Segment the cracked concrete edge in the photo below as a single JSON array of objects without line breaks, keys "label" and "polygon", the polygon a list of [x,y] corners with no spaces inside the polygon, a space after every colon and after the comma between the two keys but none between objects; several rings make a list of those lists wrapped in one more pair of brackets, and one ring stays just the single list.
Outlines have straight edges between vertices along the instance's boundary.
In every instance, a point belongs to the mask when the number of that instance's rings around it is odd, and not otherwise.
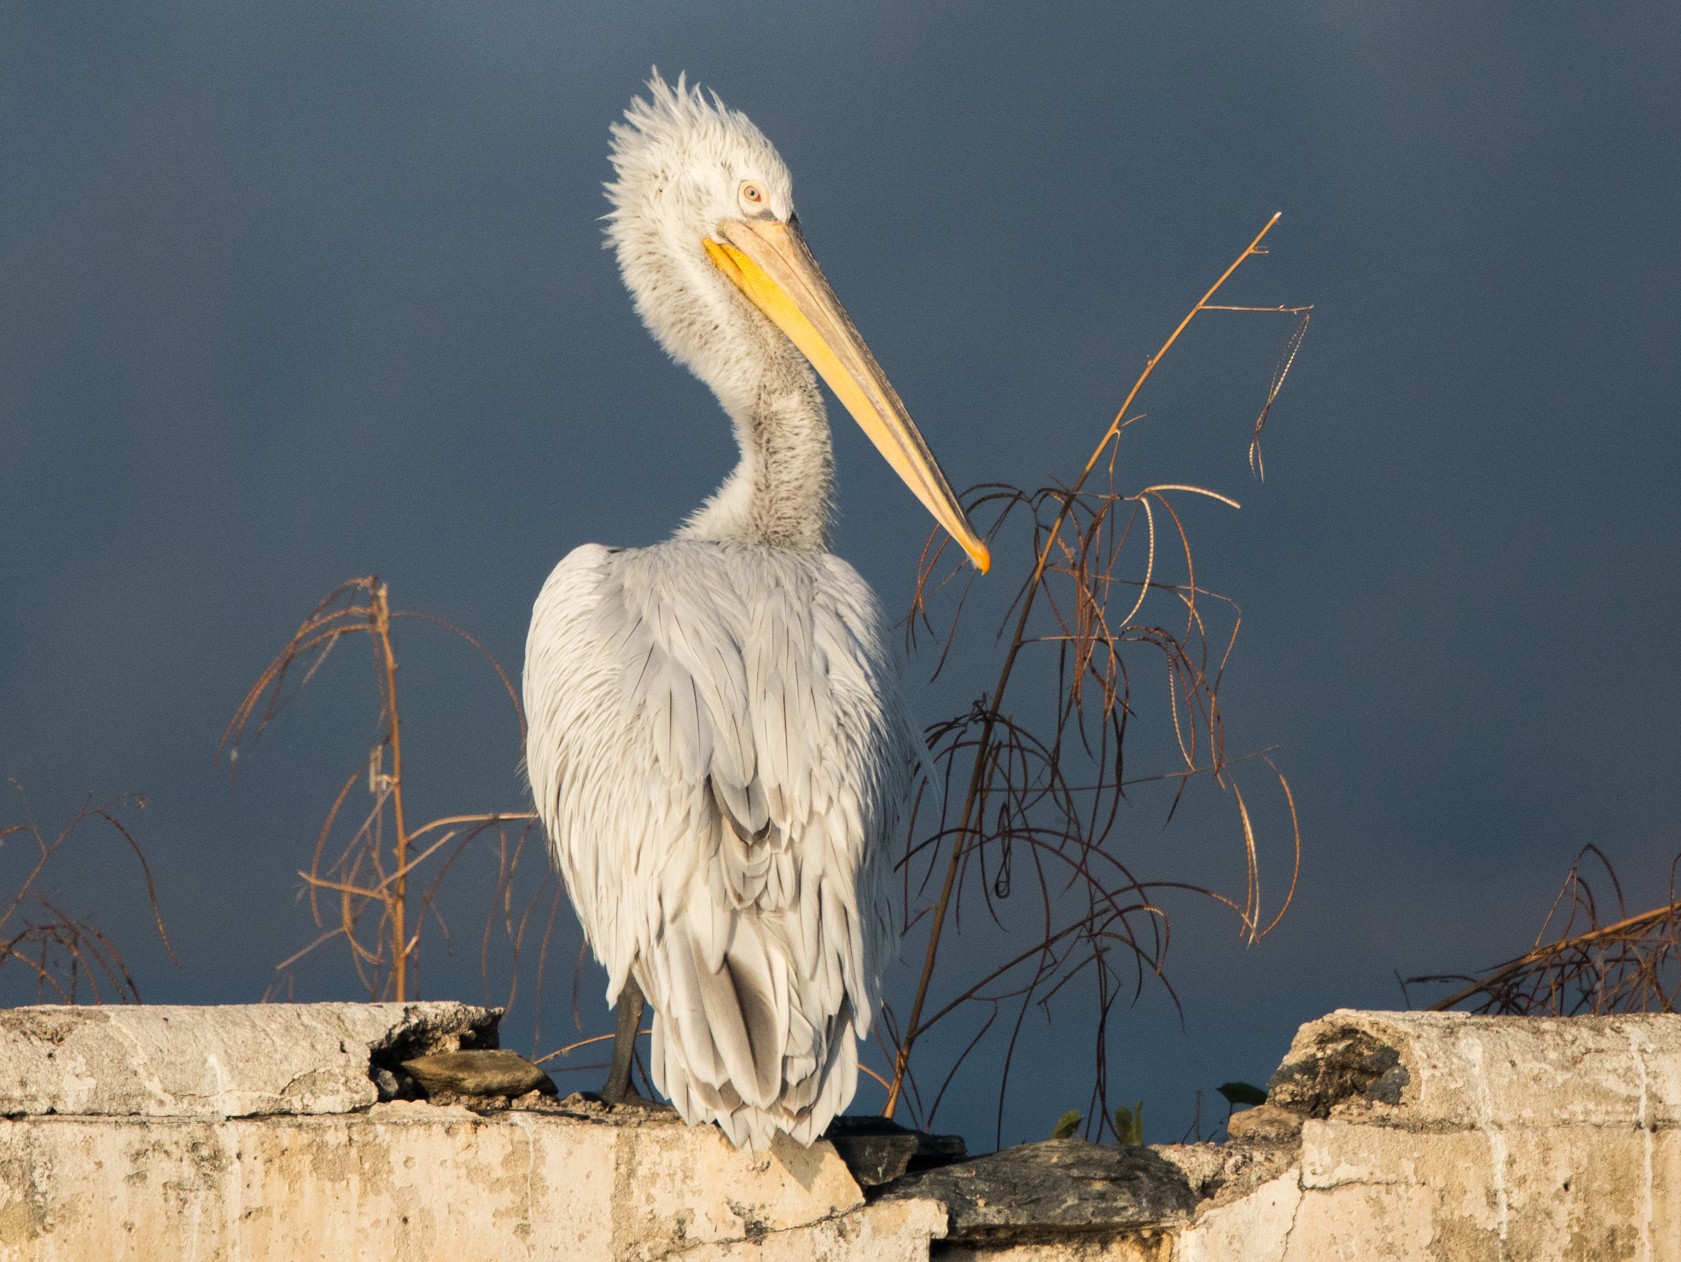
[{"label": "cracked concrete edge", "polygon": [[[1553,1020],[1344,1010],[1302,1026],[1272,1083],[1271,1099],[1243,1136],[1222,1145],[1167,1145],[1156,1150],[1181,1168],[1202,1200],[1174,1255],[1185,1262],[1235,1258],[1265,1262],[1317,1256],[1338,1241],[1413,1257],[1403,1239],[1409,1232],[1456,1243],[1446,1256],[1492,1257],[1520,1238],[1536,1257],[1600,1257],[1616,1237],[1656,1244],[1651,1225],[1664,1151],[1681,1152],[1681,1016],[1650,1016]],[[1279,1112],[1296,1113],[1300,1132],[1290,1135]]]},{"label": "cracked concrete edge", "polygon": [[944,1209],[925,1201],[901,1208],[867,1204],[830,1145],[773,1147],[763,1155],[738,1152],[713,1128],[691,1130],[678,1122],[617,1127],[592,1118],[513,1110],[486,1115],[461,1107],[396,1100],[353,1114],[219,1119],[61,1116],[0,1120],[0,1258],[178,1257],[213,1244],[221,1257],[374,1256],[405,1260],[449,1257],[459,1262],[567,1257],[614,1259],[813,1257],[835,1262],[927,1257],[928,1241],[945,1233]]},{"label": "cracked concrete edge", "polygon": [[650,1262],[733,1262],[750,1259],[754,1262],[927,1262],[932,1241],[946,1238],[949,1220],[944,1205],[932,1200],[908,1199],[860,1205],[812,1222],[758,1232],[729,1239],[685,1243],[650,1257]]},{"label": "cracked concrete edge", "polygon": [[1658,1127],[1681,1125],[1681,1015],[1552,1018],[1494,1017],[1455,1013],[1340,1010],[1301,1027],[1271,1082],[1271,1103],[1313,1119],[1341,1117],[1426,1130],[1465,1126],[1624,1125],[1635,1115]]},{"label": "cracked concrete edge", "polygon": [[1193,1222],[1180,1232],[1173,1254],[1174,1262],[1227,1262],[1238,1258],[1245,1262],[1284,1262],[1289,1256],[1290,1242],[1299,1218],[1305,1194],[1300,1185],[1299,1168],[1291,1167],[1230,1201],[1205,1207]]},{"label": "cracked concrete edge", "polygon": [[[1654,1245],[1664,1179],[1653,1173],[1681,1153],[1681,1017],[1649,1016],[1558,1020],[1344,1010],[1301,1027],[1275,1077],[1267,1110],[1228,1144],[1168,1145],[1156,1150],[1179,1166],[1202,1199],[1174,1257],[1192,1262],[1228,1257],[1261,1262],[1319,1256],[1338,1240],[1376,1256],[1439,1256],[1402,1245],[1409,1232],[1454,1245],[1443,1257],[1494,1257],[1520,1239],[1526,1248],[1509,1256],[1577,1258],[1615,1256],[1613,1237]],[[1295,1112],[1300,1132],[1291,1135],[1280,1112]]]},{"label": "cracked concrete edge", "polygon": [[[689,1128],[671,1113],[656,1121],[617,1126],[611,1118],[591,1123],[611,1137],[612,1156],[603,1174],[611,1183],[613,1257],[654,1258],[681,1242],[715,1243],[739,1238],[749,1240],[811,1224],[864,1207],[864,1195],[830,1144],[820,1142],[807,1148],[780,1134],[763,1154],[736,1150],[715,1127]],[[561,1131],[546,1131],[555,1161],[568,1161],[560,1145]]]},{"label": "cracked concrete edge", "polygon": [[0,1011],[0,1115],[233,1117],[272,1114],[331,1114],[369,1107],[379,1098],[369,1071],[376,1059],[495,1044],[499,1011],[452,1002],[391,1004],[293,1004],[197,1006],[35,1006]]},{"label": "cracked concrete edge", "polygon": [[1301,1165],[1302,1145],[1298,1134],[1294,1140],[1280,1144],[1239,1142],[1162,1145],[1154,1146],[1154,1151],[1181,1170],[1198,1200],[1192,1215],[1200,1216],[1210,1208],[1223,1205],[1248,1195],[1258,1187]]}]

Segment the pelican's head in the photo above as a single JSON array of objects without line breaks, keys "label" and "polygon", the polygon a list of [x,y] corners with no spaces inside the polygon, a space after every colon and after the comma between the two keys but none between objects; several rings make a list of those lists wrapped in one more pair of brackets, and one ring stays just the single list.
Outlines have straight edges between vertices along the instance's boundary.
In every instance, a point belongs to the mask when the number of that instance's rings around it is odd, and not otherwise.
[{"label": "pelican's head", "polygon": [[612,207],[606,231],[640,315],[667,351],[712,385],[725,401],[749,402],[758,388],[766,343],[779,351],[790,343],[811,364],[909,487],[984,573],[991,559],[893,388],[835,296],[802,238],[794,208],[790,173],[773,146],[746,116],[688,86],[681,75],[674,87],[654,74],[647,98],[637,98],[612,130],[615,180],[606,186]]}]

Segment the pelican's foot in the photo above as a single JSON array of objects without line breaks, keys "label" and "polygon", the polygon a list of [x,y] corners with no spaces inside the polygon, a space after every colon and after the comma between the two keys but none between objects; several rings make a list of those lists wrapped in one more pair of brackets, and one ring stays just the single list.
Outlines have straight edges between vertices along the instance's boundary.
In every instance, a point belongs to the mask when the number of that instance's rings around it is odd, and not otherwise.
[{"label": "pelican's foot", "polygon": [[581,1107],[592,1112],[598,1109],[613,1113],[635,1113],[658,1114],[675,1113],[674,1107],[667,1102],[646,1097],[633,1089],[629,1089],[616,1099],[610,1098],[604,1087],[602,1090],[576,1092],[560,1104]]},{"label": "pelican's foot", "polygon": [[604,1090],[594,1094],[605,1104],[614,1109],[627,1109],[648,1112],[674,1112],[673,1106],[664,1101],[649,1098],[632,1088],[628,1088],[618,1099],[610,1099]]}]

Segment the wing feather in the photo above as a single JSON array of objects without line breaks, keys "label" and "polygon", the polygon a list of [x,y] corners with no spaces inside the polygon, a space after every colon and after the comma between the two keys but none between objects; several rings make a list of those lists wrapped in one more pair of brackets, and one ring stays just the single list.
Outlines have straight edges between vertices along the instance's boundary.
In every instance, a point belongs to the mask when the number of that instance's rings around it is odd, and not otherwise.
[{"label": "wing feather", "polygon": [[539,810],[593,950],[608,970],[610,1002],[633,970],[656,1012],[651,1063],[655,1081],[689,1121],[716,1120],[736,1143],[763,1148],[778,1129],[809,1143],[852,1098],[857,1072],[856,1038],[867,1034],[892,938],[889,879],[920,741],[907,716],[873,596],[851,567],[827,555],[698,540],[680,540],[641,550],[578,549],[555,568],[535,608],[527,656],[528,770]]}]

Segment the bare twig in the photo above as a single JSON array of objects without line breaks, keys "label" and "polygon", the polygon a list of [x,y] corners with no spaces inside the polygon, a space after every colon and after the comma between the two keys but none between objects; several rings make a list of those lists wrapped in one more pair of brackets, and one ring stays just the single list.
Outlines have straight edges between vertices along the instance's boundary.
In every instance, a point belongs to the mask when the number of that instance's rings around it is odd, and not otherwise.
[{"label": "bare twig", "polygon": [[[1114,488],[1121,434],[1141,417],[1132,410],[1144,384],[1195,317],[1208,310],[1288,312],[1302,317],[1269,387],[1252,448],[1300,345],[1310,307],[1226,308],[1211,301],[1243,262],[1260,253],[1276,214],[1189,311],[1146,364],[1072,484],[1030,492],[999,485],[976,488],[970,514],[993,512],[990,540],[1024,512],[1033,526],[1033,561],[1006,612],[1008,633],[996,684],[968,713],[929,729],[930,744],[945,784],[931,795],[940,815],[937,827],[910,844],[903,867],[907,921],[927,924],[928,938],[908,1017],[896,1031],[893,1072],[884,1113],[893,1115],[904,1091],[915,1044],[934,1025],[972,1002],[986,1006],[990,1026],[1002,1002],[1014,1006],[1009,1049],[1029,1005],[1046,1003],[1079,975],[1096,977],[1101,1061],[1104,1023],[1118,995],[1159,974],[1169,925],[1152,892],[1193,886],[1138,880],[1106,845],[1128,784],[1123,749],[1135,706],[1130,646],[1152,647],[1165,663],[1173,737],[1181,764],[1173,808],[1189,776],[1208,773],[1232,794],[1244,843],[1247,888],[1242,904],[1198,888],[1239,912],[1247,937],[1260,938],[1278,919],[1263,924],[1258,846],[1248,803],[1230,777],[1217,690],[1236,635],[1236,606],[1197,585],[1190,536],[1173,497],[1192,494],[1238,508],[1235,499],[1203,487],[1164,481],[1125,495]],[[1039,892],[1039,939],[926,1016],[946,929],[971,879],[995,922],[1023,857],[1030,866]],[[1036,736],[1004,707],[1024,649],[1042,645],[1055,654],[1060,698],[1048,735]],[[919,629],[934,631],[929,601],[955,581],[955,571],[940,575],[945,542],[934,536],[926,549],[908,629],[913,644]],[[1235,624],[1223,648],[1210,644],[1202,601],[1231,609]],[[1180,628],[1139,621],[1153,593],[1179,601]],[[948,659],[963,609],[963,594],[941,640],[936,676]],[[943,873],[929,908],[913,912],[909,904],[940,869]],[[1083,889],[1083,908],[1071,918],[1058,909],[1061,891]],[[1067,775],[1076,751],[1097,777],[1075,784]],[[1129,577],[1120,568],[1139,538],[1141,577]],[[1288,785],[1279,775],[1290,810],[1298,861],[1300,838]],[[1108,471],[1107,490],[1088,489],[1099,468]],[[1182,582],[1165,574],[1176,558],[1185,571]],[[1008,1075],[1008,1051],[1000,1084],[1000,1107]],[[1122,617],[1111,605],[1112,595],[1124,598]]]},{"label": "bare twig", "polygon": [[[514,877],[534,816],[529,810],[449,814],[416,826],[410,826],[397,683],[399,664],[392,633],[395,619],[414,619],[440,628],[467,643],[491,666],[513,710],[523,745],[524,719],[510,677],[479,640],[437,615],[391,608],[387,584],[372,576],[343,582],[318,603],[249,690],[231,720],[218,751],[235,760],[243,742],[254,740],[317,672],[332,649],[347,635],[366,634],[373,643],[380,730],[364,764],[370,804],[347,838],[333,845],[344,808],[364,770],[353,771],[342,783],[319,830],[308,869],[300,873],[318,934],[309,944],[276,967],[283,974],[326,944],[341,940],[370,998],[405,1000],[418,994],[417,961],[429,925],[447,940],[450,932],[438,906],[442,887],[458,858],[489,829],[497,831],[498,907],[487,918],[480,962],[488,985],[490,946],[498,919],[506,923]],[[511,936],[516,980],[524,930],[524,916]],[[409,882],[425,867],[431,872],[424,890],[416,897]],[[519,844],[509,851],[505,825],[522,824]],[[288,688],[288,677],[301,669],[303,678]]]},{"label": "bare twig", "polygon": [[[1403,986],[1461,981],[1468,983],[1430,1007],[1441,1012],[1468,1003],[1473,1012],[1522,1015],[1603,1015],[1646,1012],[1675,1013],[1681,985],[1681,901],[1676,881],[1681,855],[1672,860],[1667,898],[1663,904],[1638,914],[1628,915],[1620,881],[1607,856],[1591,843],[1578,854],[1549,910],[1532,949],[1474,979],[1454,974],[1405,978]],[[1601,925],[1600,903],[1583,867],[1591,862],[1600,869],[1614,897],[1616,919]]]},{"label": "bare twig", "polygon": [[0,971],[11,965],[28,976],[33,1002],[80,1003],[84,987],[92,1001],[140,1002],[139,986],[117,946],[89,920],[72,915],[41,891],[44,877],[52,862],[74,838],[87,836],[89,823],[101,822],[119,837],[138,867],[159,940],[171,961],[178,964],[163,919],[153,876],[141,845],[120,815],[125,809],[144,810],[145,797],[134,794],[108,805],[85,803],[57,833],[48,834],[35,822],[26,793],[16,780],[7,780],[18,799],[22,821],[0,829],[0,873],[15,869],[11,876],[0,875],[0,888],[9,890],[0,908]]}]

